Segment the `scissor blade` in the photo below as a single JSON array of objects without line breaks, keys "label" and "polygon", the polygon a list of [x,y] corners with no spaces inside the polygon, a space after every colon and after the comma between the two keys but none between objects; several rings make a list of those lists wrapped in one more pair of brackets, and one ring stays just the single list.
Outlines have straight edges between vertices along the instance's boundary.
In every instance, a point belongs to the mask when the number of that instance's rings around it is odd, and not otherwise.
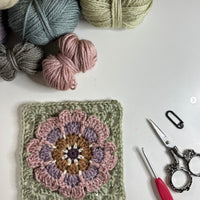
[{"label": "scissor blade", "polygon": [[174,146],[174,144],[173,146],[167,137],[161,129],[150,119],[148,119],[148,121],[152,126],[155,131],[162,141],[164,145],[168,148],[173,148]]}]

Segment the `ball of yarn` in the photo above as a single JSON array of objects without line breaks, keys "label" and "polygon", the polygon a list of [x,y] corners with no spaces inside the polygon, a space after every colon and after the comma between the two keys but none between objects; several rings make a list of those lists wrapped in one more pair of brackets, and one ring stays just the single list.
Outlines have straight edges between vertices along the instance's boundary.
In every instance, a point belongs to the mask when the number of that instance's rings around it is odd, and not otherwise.
[{"label": "ball of yarn", "polygon": [[18,43],[12,50],[10,49],[6,49],[6,47],[5,46],[1,44],[0,47],[0,77],[7,81],[10,81],[14,79],[17,71],[21,71],[27,74],[32,74],[36,73],[41,66],[41,60],[43,56],[43,52],[42,49],[34,45],[29,43],[24,43],[26,44]]},{"label": "ball of yarn", "polygon": [[13,7],[9,10],[9,23],[12,30],[25,40],[37,45],[45,45],[50,41],[64,34],[73,32],[74,28],[77,26],[79,19],[80,12],[77,0],[20,0],[18,4]]},{"label": "ball of yarn", "polygon": [[2,12],[0,10],[0,44],[4,42],[6,35],[6,34],[3,24]]},{"label": "ball of yarn", "polygon": [[43,74],[44,78],[49,86],[56,89],[61,90],[75,89],[77,85],[76,79],[75,78],[75,74],[79,72],[85,72],[90,69],[94,67],[97,60],[97,52],[93,43],[87,40],[79,40],[77,36],[74,34],[69,34],[65,36],[64,36],[59,39],[59,44],[60,52],[55,56],[51,55],[46,58],[42,63],[43,67]]},{"label": "ball of yarn", "polygon": [[10,8],[16,4],[19,0],[0,0],[0,9],[6,9]]},{"label": "ball of yarn", "polygon": [[81,9],[83,17],[90,23],[98,27],[126,28],[129,29],[134,28],[142,22],[148,11],[151,6],[153,0],[80,0]]}]

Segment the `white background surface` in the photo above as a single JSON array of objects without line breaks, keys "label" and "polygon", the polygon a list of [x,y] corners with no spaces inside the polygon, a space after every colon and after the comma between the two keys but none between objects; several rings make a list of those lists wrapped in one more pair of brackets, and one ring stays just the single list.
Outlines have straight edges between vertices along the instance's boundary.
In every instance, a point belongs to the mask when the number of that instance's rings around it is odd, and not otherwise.
[{"label": "white background surface", "polygon": [[[1,136],[0,143],[0,199],[5,200],[14,200],[19,199],[19,164],[17,160],[19,148],[19,132],[20,116],[19,107],[25,103],[70,100],[84,100],[117,99],[122,105],[124,109],[123,124],[124,156],[124,177],[127,196],[127,200],[152,200],[159,199],[156,192],[152,188],[150,175],[136,150],[137,147],[144,147],[157,173],[162,179],[166,181],[166,173],[164,169],[170,162],[169,156],[166,152],[164,147],[147,123],[144,118],[152,118],[181,150],[192,148],[200,153],[200,56],[200,1],[194,0],[154,0],[153,7],[143,23],[135,29],[122,31],[98,29],[82,21],[75,31],[79,37],[91,40],[96,46],[98,53],[98,62],[95,68],[84,74],[77,75],[78,86],[75,91],[60,92],[45,86],[39,76],[33,79],[23,74],[17,74],[17,78],[11,82],[0,81],[0,92],[1,96],[0,111],[0,132]],[[175,200],[198,200],[200,193],[200,178],[194,177],[192,186],[190,191],[181,194],[172,192]],[[173,110],[185,121],[185,128],[181,130],[174,127],[166,118],[164,114],[169,108]],[[197,98],[197,102],[193,105],[189,100],[193,96]]]}]

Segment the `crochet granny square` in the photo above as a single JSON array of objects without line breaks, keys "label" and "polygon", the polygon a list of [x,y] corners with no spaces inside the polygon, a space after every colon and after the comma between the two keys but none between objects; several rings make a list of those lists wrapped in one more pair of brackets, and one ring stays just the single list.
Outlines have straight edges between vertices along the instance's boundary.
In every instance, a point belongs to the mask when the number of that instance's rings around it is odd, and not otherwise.
[{"label": "crochet granny square", "polygon": [[125,200],[125,193],[123,179],[122,130],[121,132],[122,109],[119,103],[114,100],[106,100],[104,101],[97,101],[71,102],[71,101],[56,103],[34,103],[25,105],[23,109],[23,126],[21,155],[21,192],[22,200],[92,200]]}]

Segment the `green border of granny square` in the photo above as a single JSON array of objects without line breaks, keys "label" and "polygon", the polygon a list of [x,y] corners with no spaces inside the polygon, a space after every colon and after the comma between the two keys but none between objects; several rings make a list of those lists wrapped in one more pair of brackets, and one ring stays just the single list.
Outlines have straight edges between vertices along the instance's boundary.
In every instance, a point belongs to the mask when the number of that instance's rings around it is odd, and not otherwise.
[{"label": "green border of granny square", "polygon": [[110,131],[110,135],[107,141],[114,142],[117,147],[118,162],[114,169],[110,171],[111,177],[107,184],[101,187],[99,191],[91,193],[86,193],[84,200],[126,200],[123,179],[123,155],[122,132],[121,128],[122,120],[122,109],[120,104],[115,100],[104,100],[102,101],[70,101],[50,103],[34,103],[28,104],[23,107],[22,126],[23,130],[22,135],[22,143],[20,155],[21,169],[21,194],[22,200],[70,200],[73,198],[65,198],[57,192],[53,192],[46,188],[40,183],[35,180],[34,175],[33,169],[28,167],[26,160],[27,156],[26,149],[27,145],[35,136],[35,132],[39,124],[49,118],[57,116],[64,110],[69,110],[73,113],[73,110],[81,110],[85,112],[87,116],[94,115],[98,117],[101,121],[109,127]]}]

